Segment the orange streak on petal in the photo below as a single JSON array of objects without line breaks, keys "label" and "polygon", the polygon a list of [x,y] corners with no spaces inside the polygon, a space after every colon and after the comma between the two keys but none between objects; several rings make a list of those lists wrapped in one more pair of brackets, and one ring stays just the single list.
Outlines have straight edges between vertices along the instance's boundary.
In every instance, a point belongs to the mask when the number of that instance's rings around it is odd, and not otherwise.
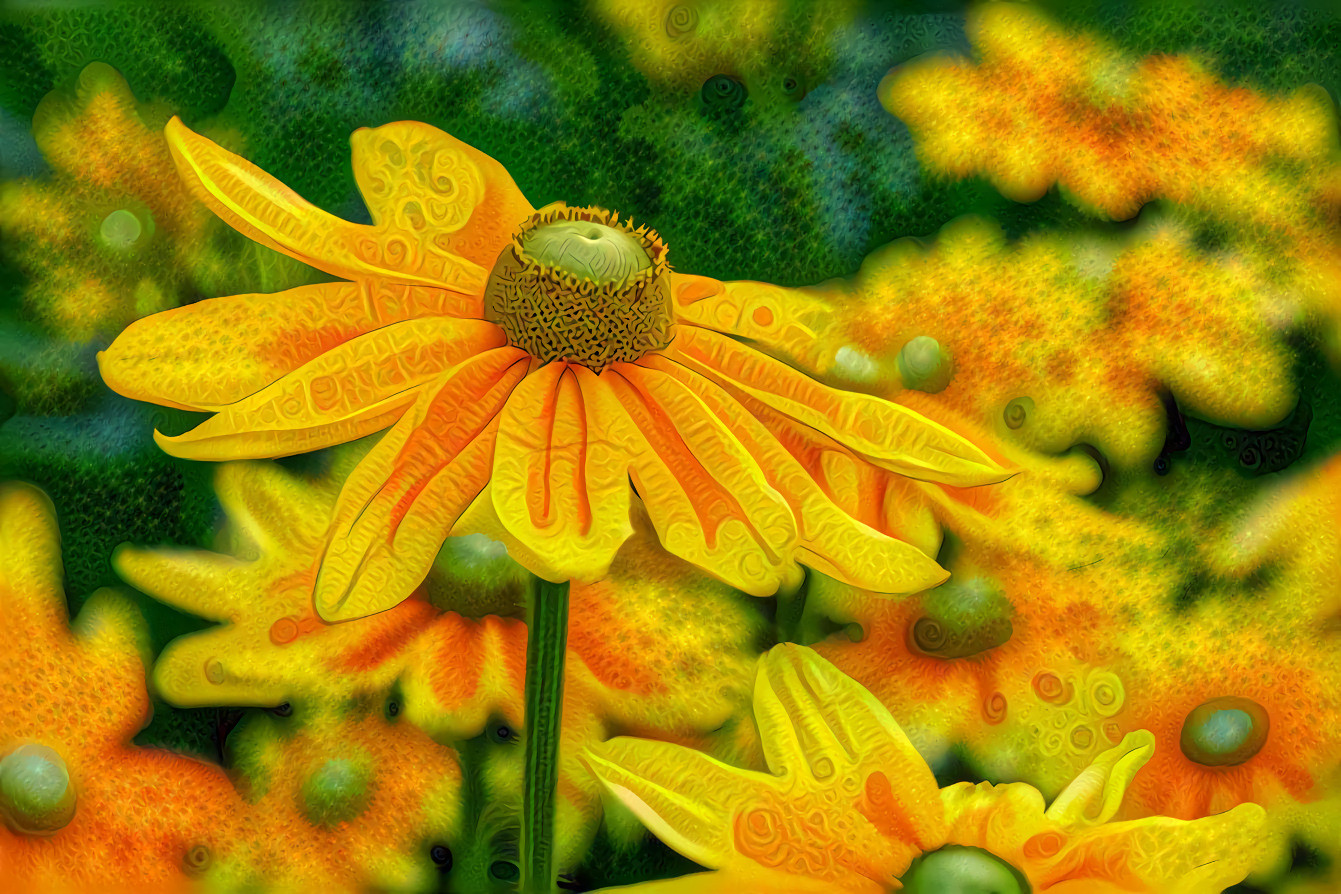
[{"label": "orange streak on petal", "polygon": [[595,580],[605,574],[617,550],[632,530],[628,519],[629,489],[621,458],[602,443],[589,444],[589,434],[603,423],[589,411],[582,383],[587,371],[565,363],[550,363],[529,374],[510,399],[501,416],[499,440],[495,458],[492,499],[499,519],[514,537],[523,542],[540,566],[531,570],[551,579]]},{"label": "orange streak on petal", "polygon": [[[916,592],[944,581],[946,572],[911,545],[881,534],[876,524],[845,510],[830,491],[822,471],[812,468],[783,448],[792,440],[811,436],[830,442],[834,451],[849,459],[866,477],[866,483],[849,496],[868,502],[885,491],[876,484],[886,473],[860,461],[824,436],[771,411],[739,392],[723,388],[667,358],[651,356],[643,358],[638,364],[670,375],[694,392],[720,420],[731,426],[732,433],[757,461],[769,484],[784,496],[794,513],[798,532],[798,558],[829,575],[875,592]],[[755,418],[756,410],[767,413]]]},{"label": "orange streak on petal", "polygon": [[360,636],[354,643],[354,647],[342,653],[332,656],[329,665],[333,670],[364,671],[378,667],[404,651],[409,644],[420,635],[436,614],[436,610],[426,602],[413,599],[404,602],[392,610],[364,620]]},{"label": "orange streak on petal", "polygon": [[393,420],[415,397],[414,391],[465,357],[502,345],[504,337],[500,329],[483,321],[440,317],[397,322],[365,334],[317,357],[253,395],[227,407],[191,431],[175,438],[156,436],[161,447],[172,454],[194,459],[232,459],[282,456],[350,440],[378,431],[391,422],[371,427],[391,415]]},{"label": "orange streak on petal", "polygon": [[349,476],[339,498],[316,591],[316,607],[327,621],[359,617],[393,606],[422,581],[452,525],[488,481],[499,411],[525,373],[528,359],[523,352],[507,347],[491,350],[463,362],[443,377],[437,393],[426,393]]},{"label": "orange streak on petal", "polygon": [[599,379],[610,384],[604,393],[613,398],[629,425],[623,429],[623,449],[630,462],[629,470],[666,548],[750,592],[771,594],[791,565],[796,529],[790,506],[771,486],[757,462],[700,398],[670,375],[633,364],[615,364]]},{"label": "orange streak on petal", "polygon": [[872,396],[829,388],[794,369],[711,330],[685,325],[677,329],[677,339],[666,354],[715,381],[738,389],[803,424],[811,426],[891,471],[918,479],[964,485],[995,483],[1010,477],[1011,472],[1003,468],[965,438],[907,408]]}]

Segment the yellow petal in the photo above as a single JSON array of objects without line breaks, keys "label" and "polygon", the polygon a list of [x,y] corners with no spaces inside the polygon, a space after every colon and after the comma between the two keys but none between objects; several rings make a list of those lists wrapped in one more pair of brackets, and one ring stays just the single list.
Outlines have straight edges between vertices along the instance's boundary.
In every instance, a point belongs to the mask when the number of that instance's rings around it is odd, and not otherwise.
[{"label": "yellow petal", "polygon": [[603,420],[587,407],[582,392],[596,386],[596,377],[587,369],[558,362],[547,364],[527,377],[514,391],[502,413],[492,481],[492,496],[499,519],[544,564],[530,570],[550,580],[593,581],[605,576],[617,550],[633,531],[629,519],[630,485],[620,457],[601,435]]},{"label": "yellow petal", "polygon": [[769,486],[757,463],[699,399],[668,375],[629,364],[616,364],[599,377],[583,377],[583,393],[594,416],[602,420],[605,435],[620,454],[665,548],[747,593],[763,596],[774,594],[791,568],[796,526],[790,509],[780,495]]},{"label": "yellow petal", "polygon": [[1020,783],[995,784],[960,782],[942,789],[940,794],[947,826],[945,843],[982,848],[994,854],[1027,873],[1032,881],[1037,882],[1040,877],[1033,869],[1055,867],[1063,858],[1071,840],[1057,825],[1044,817],[1044,799],[1038,790],[1031,785]]},{"label": "yellow petal", "polygon": [[249,577],[253,563],[231,556],[189,549],[143,548],[123,545],[114,551],[111,564],[119,576],[131,586],[179,609],[215,621],[237,620],[241,608],[236,594],[240,581]]},{"label": "yellow petal", "polygon": [[164,451],[186,459],[219,460],[286,456],[354,440],[389,427],[416,398],[419,388],[466,357],[506,344],[506,338],[498,327],[483,321],[438,317],[398,322],[359,336],[317,357],[257,393],[222,409],[218,414],[180,437],[154,436]]},{"label": "yellow petal", "polygon": [[809,772],[817,781],[835,781],[845,775],[865,779],[877,771],[888,780],[889,790],[880,807],[879,827],[898,829],[902,843],[912,845],[906,857],[937,846],[945,830],[940,793],[933,772],[883,705],[867,690],[810,649],[790,644],[775,646],[761,661],[755,689],[754,710],[766,759],[776,774]]},{"label": "yellow petal", "polygon": [[756,460],[771,486],[782,494],[793,510],[798,530],[796,559],[826,574],[857,587],[883,593],[917,593],[943,582],[950,575],[931,558],[907,542],[888,537],[839,508],[814,479],[813,474],[778,442],[776,431],[765,427],[752,413],[715,383],[664,357],[647,356],[638,363],[671,375],[697,395]]},{"label": "yellow petal", "polygon": [[7,482],[0,485],[0,615],[6,631],[33,629],[64,629],[67,618],[62,580],[60,538],[53,504],[42,490],[26,484]]},{"label": "yellow petal", "polygon": [[318,485],[306,477],[289,472],[277,463],[259,461],[225,463],[217,467],[214,486],[219,503],[229,521],[228,549],[241,558],[250,558],[260,553],[313,551],[322,544],[334,495],[333,487],[324,481]]},{"label": "yellow petal", "polygon": [[388,323],[427,316],[481,317],[480,303],[444,290],[369,283],[327,283],[300,287],[276,294],[249,294],[209,299],[146,317],[129,325],[97,359],[107,386],[127,397],[191,410],[214,410],[247,397],[329,350]]},{"label": "yellow petal", "polygon": [[615,888],[604,888],[598,890],[616,892],[635,892],[639,894],[783,894],[884,894],[886,887],[872,880],[848,877],[839,882],[825,878],[814,878],[786,873],[753,864],[748,864],[708,873],[694,873],[670,879],[646,882]]},{"label": "yellow petal", "polygon": [[1246,803],[1220,814],[1191,821],[1157,817],[1097,826],[1085,832],[1068,854],[1066,879],[1075,881],[1071,886],[1047,887],[1048,891],[1089,891],[1078,883],[1088,879],[1116,881],[1119,890],[1165,894],[1216,894],[1243,880],[1261,861],[1261,829],[1267,813],[1258,804]]},{"label": "yellow petal", "polygon": [[742,338],[769,351],[789,358],[816,374],[823,374],[831,365],[838,346],[829,344],[822,336],[838,317],[831,303],[821,299],[813,290],[786,288],[765,283],[746,281],[724,283],[704,277],[672,273],[676,315],[679,320]]},{"label": "yellow petal", "polygon": [[443,376],[439,387],[424,391],[414,405],[354,469],[341,491],[316,587],[315,603],[320,616],[329,621],[354,619],[385,610],[399,603],[422,581],[453,524],[489,480],[498,415],[508,397],[527,371],[529,356],[513,347],[501,347],[468,359]]},{"label": "yellow petal", "polygon": [[416,238],[393,229],[352,224],[309,204],[292,190],[251,163],[191,131],[175,116],[165,128],[165,135],[179,171],[193,192],[228,224],[255,241],[341,278],[380,278],[404,284],[437,286],[468,294],[482,292],[489,270],[476,263],[439,247],[427,238]]},{"label": "yellow petal", "polygon": [[508,243],[516,226],[535,211],[502,165],[489,156],[438,129],[422,122],[401,121],[374,128],[360,128],[351,135],[354,176],[375,224],[462,257],[489,270],[502,247]]},{"label": "yellow petal", "polygon": [[588,748],[581,760],[623,805],[629,808],[656,837],[681,854],[708,868],[722,868],[737,859],[732,830],[734,816],[749,803],[760,786],[774,786],[774,779],[766,775],[734,768],[692,749],[666,742],[620,737]]},{"label": "yellow petal", "polygon": [[1138,730],[1127,734],[1119,745],[1102,753],[1063,790],[1048,808],[1045,816],[1064,826],[1079,827],[1106,823],[1119,809],[1127,788],[1135,775],[1154,754],[1155,738],[1148,730]]},{"label": "yellow petal", "polygon": [[829,388],[790,367],[715,332],[692,326],[679,326],[675,341],[665,354],[719,383],[737,389],[803,424],[814,427],[882,467],[916,479],[960,486],[973,486],[1003,481],[1013,474],[961,436],[907,408],[873,396]]}]

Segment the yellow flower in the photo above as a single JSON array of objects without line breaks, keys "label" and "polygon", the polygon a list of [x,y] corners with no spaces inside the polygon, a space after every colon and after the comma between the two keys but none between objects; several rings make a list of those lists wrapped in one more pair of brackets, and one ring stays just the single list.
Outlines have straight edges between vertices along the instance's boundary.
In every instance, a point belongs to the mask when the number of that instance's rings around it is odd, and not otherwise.
[{"label": "yellow flower", "polygon": [[868,692],[809,649],[782,644],[761,660],[753,703],[769,773],[737,769],[679,745],[620,737],[588,750],[586,761],[610,791],[668,845],[716,873],[639,886],[649,891],[742,892],[767,891],[948,891],[950,880],[975,878],[994,883],[996,890],[1086,894],[1144,891],[1172,894],[1219,891],[1243,878],[1252,862],[1263,810],[1253,803],[1191,822],[1156,816],[1129,822],[1111,822],[1130,781],[1153,753],[1153,737],[1146,731],[1131,732],[1118,746],[1099,755],[1046,809],[1040,792],[1026,784],[961,783],[938,790],[932,773],[885,708]]},{"label": "yellow flower", "polygon": [[496,525],[513,556],[551,581],[599,579],[630,532],[630,481],[667,549],[750,594],[771,595],[802,560],[831,575],[882,592],[912,592],[936,584],[947,574],[917,548],[879,533],[842,511],[777,439],[792,430],[820,431],[875,467],[914,478],[966,487],[996,482],[1011,474],[961,436],[903,407],[866,395],[835,391],[730,336],[736,334],[780,353],[803,352],[814,307],[783,304],[787,293],[754,283],[729,284],[670,272],[660,239],[606,211],[553,205],[535,212],[497,161],[430,126],[407,121],[355,132],[352,138],[354,172],[375,224],[355,225],[322,212],[260,170],[172,120],[168,142],[190,186],[222,219],[253,239],[344,279],[280,293],[219,298],[156,315],[131,325],[99,359],[106,383],[128,397],[217,414],[185,435],[157,439],[174,456],[208,460],[275,457],[315,450],[390,429],[350,476],[338,500],[315,593],[318,611],[327,619],[355,618],[394,606],[423,579],[445,536]]}]

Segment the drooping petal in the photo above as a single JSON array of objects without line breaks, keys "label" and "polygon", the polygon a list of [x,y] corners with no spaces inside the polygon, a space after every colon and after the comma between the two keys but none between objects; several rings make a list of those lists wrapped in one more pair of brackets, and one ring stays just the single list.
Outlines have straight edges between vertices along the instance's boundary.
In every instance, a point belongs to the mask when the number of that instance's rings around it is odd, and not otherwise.
[{"label": "drooping petal", "polygon": [[513,347],[501,347],[467,359],[442,377],[440,386],[423,392],[415,404],[350,474],[339,497],[315,594],[315,603],[320,616],[329,621],[360,617],[387,609],[404,599],[423,579],[453,523],[487,483],[492,465],[498,415],[509,395],[527,372],[529,356]]},{"label": "drooping petal", "polygon": [[720,384],[739,390],[802,423],[811,426],[893,472],[917,479],[961,486],[971,486],[1000,482],[1013,474],[961,436],[907,408],[873,396],[829,388],[790,367],[713,331],[693,326],[679,326],[675,343],[665,353]]},{"label": "drooping petal", "polygon": [[732,767],[697,751],[667,742],[620,737],[588,748],[582,759],[601,782],[663,842],[690,859],[709,868],[722,868],[737,858],[732,831],[733,817],[752,802],[762,787],[776,786],[773,777]]},{"label": "drooping petal", "polygon": [[813,568],[852,585],[882,593],[914,593],[940,584],[949,574],[924,553],[908,543],[886,536],[840,508],[818,483],[815,471],[805,467],[779,443],[778,429],[765,426],[754,414],[715,383],[666,358],[649,355],[638,363],[667,373],[692,391],[723,421],[763,470],[770,485],[782,494],[791,506],[798,526],[797,558]]},{"label": "drooping petal", "polygon": [[693,393],[666,374],[629,364],[615,364],[601,376],[583,376],[583,394],[595,418],[601,419],[605,434],[622,458],[663,544],[669,551],[707,570],[739,589],[761,596],[774,594],[790,569],[796,531],[792,513],[780,495],[769,486],[757,463]]},{"label": "drooping petal", "polygon": [[435,317],[393,323],[344,343],[320,355],[259,392],[222,409],[218,414],[180,437],[166,437],[156,433],[155,440],[167,453],[187,459],[210,460],[280,457],[346,442],[386,429],[413,403],[421,387],[463,359],[507,343],[499,328],[485,321]]},{"label": "drooping petal", "polygon": [[605,575],[618,549],[633,531],[629,520],[630,488],[627,474],[611,444],[600,434],[603,420],[585,405],[583,381],[595,382],[595,376],[585,368],[552,362],[528,376],[517,388],[501,415],[492,483],[494,505],[500,520],[543,564],[532,572],[553,580],[593,581]]},{"label": "drooping petal", "polygon": [[534,211],[503,166],[495,159],[440,130],[422,122],[401,121],[374,128],[359,128],[350,137],[355,178],[376,226],[399,233],[490,269],[503,245],[508,242],[516,225]]},{"label": "drooping petal", "polygon": [[487,279],[489,269],[437,245],[429,238],[409,235],[392,228],[357,225],[334,216],[305,201],[298,194],[251,163],[188,129],[176,116],[164,128],[177,168],[193,192],[227,223],[251,239],[342,278],[380,278],[400,283],[441,287],[469,295],[481,292]]},{"label": "drooping petal", "polygon": [[823,300],[815,290],[788,288],[753,281],[723,282],[700,276],[673,274],[673,293],[677,318],[684,322],[741,338],[789,358],[816,374],[823,374],[831,366],[837,346],[827,344],[821,334],[839,317],[830,303]]},{"label": "drooping petal", "polygon": [[325,352],[388,323],[428,316],[481,317],[479,302],[445,290],[387,284],[341,282],[303,286],[274,294],[249,294],[209,299],[156,314],[131,323],[97,359],[104,381],[115,391],[130,398],[192,410],[215,410],[249,396]]}]

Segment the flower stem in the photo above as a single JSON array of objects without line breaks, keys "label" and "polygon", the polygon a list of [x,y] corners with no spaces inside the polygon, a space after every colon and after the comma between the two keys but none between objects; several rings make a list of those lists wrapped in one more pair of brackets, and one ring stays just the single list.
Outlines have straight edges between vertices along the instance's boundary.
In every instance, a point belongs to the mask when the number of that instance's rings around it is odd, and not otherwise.
[{"label": "flower stem", "polygon": [[569,597],[569,583],[552,583],[536,577],[528,612],[528,639],[525,687],[525,770],[521,847],[522,891],[526,894],[550,894],[555,890],[554,839],[555,798],[557,787]]}]

